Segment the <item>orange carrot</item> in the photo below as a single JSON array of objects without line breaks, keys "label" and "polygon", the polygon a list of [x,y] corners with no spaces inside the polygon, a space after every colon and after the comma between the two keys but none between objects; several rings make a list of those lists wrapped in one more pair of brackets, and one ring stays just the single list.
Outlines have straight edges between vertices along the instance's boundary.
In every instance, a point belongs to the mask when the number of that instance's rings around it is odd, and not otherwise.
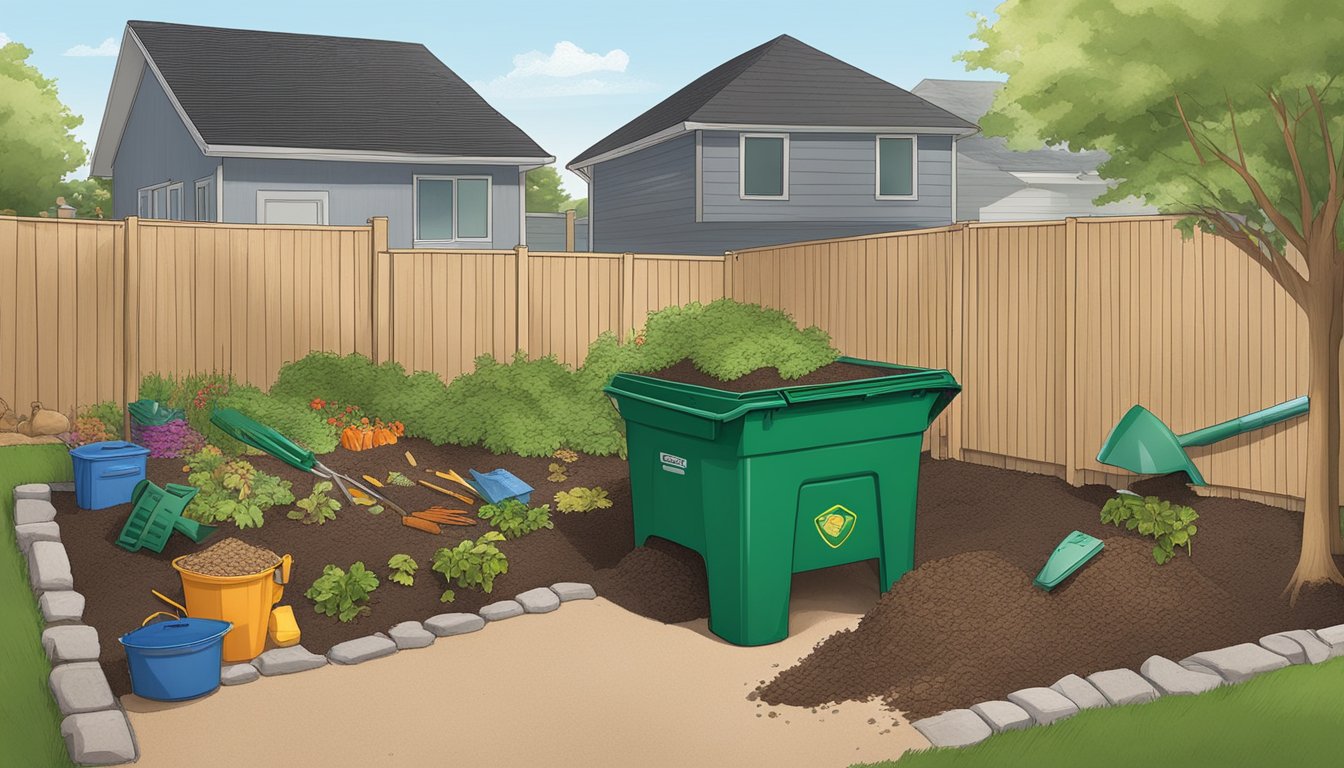
[{"label": "orange carrot", "polygon": [[402,518],[402,524],[431,534],[441,534],[441,527],[436,523],[410,516],[406,516]]}]

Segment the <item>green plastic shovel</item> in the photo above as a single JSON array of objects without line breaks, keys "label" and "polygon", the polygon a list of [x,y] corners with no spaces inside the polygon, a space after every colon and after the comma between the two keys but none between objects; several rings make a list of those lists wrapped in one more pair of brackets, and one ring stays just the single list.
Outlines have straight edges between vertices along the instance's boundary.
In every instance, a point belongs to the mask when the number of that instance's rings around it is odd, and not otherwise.
[{"label": "green plastic shovel", "polygon": [[1099,462],[1142,474],[1166,474],[1183,470],[1194,485],[1207,485],[1201,473],[1186,452],[1187,448],[1207,445],[1290,419],[1309,412],[1309,397],[1302,396],[1256,412],[1184,434],[1178,435],[1147,409],[1138,405],[1132,407],[1110,433],[1097,456]]}]

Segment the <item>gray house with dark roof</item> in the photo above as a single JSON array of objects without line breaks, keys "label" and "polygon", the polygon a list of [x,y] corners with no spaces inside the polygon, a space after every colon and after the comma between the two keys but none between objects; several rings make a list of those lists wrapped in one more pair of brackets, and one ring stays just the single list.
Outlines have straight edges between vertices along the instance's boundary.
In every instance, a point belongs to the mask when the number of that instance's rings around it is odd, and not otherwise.
[{"label": "gray house with dark roof", "polygon": [[510,248],[525,241],[523,174],[555,160],[421,44],[132,21],[126,27],[92,163],[92,175],[113,178],[113,215],[239,223],[363,225],[370,216],[388,216],[391,247]]},{"label": "gray house with dark roof", "polygon": [[587,180],[589,186],[590,238],[593,250],[715,254],[743,247],[943,225],[954,220],[954,142],[977,131],[976,124],[784,34],[711,70],[581,153],[567,167]]},{"label": "gray house with dark roof", "polygon": [[[1136,215],[1157,213],[1156,209],[1136,199],[1099,206],[1091,202],[1108,188],[1108,183],[1097,174],[1097,167],[1108,158],[1103,151],[1074,152],[1062,147],[1048,147],[1027,151],[1009,150],[1003,138],[977,135],[957,141],[957,219],[962,220],[1004,221],[1051,220],[1074,216]],[[996,94],[1004,83],[993,81],[925,79],[911,90],[914,94],[971,122],[978,122],[989,110]]]}]

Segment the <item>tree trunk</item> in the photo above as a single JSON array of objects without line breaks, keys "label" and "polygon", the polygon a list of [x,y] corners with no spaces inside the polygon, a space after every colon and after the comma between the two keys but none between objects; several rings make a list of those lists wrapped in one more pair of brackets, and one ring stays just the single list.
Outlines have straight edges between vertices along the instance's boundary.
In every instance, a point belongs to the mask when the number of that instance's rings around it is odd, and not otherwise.
[{"label": "tree trunk", "polygon": [[1308,420],[1305,499],[1302,542],[1299,560],[1285,593],[1290,595],[1290,601],[1294,603],[1303,585],[1330,582],[1344,584],[1344,577],[1333,560],[1332,549],[1340,538],[1339,521],[1340,380],[1341,340],[1344,335],[1344,303],[1339,291],[1328,278],[1314,293],[1306,309],[1308,323],[1310,371],[1308,393],[1311,402]]}]

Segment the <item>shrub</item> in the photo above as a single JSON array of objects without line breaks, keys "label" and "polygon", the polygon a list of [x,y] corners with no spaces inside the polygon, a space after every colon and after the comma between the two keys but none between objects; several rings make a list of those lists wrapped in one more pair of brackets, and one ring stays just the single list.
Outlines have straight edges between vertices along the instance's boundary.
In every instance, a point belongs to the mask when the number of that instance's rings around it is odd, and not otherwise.
[{"label": "shrub", "polygon": [[507,538],[518,538],[524,535],[543,528],[553,528],[549,505],[534,508],[530,508],[524,503],[516,499],[507,499],[497,504],[483,505],[478,512],[478,516],[495,527]]},{"label": "shrub", "polygon": [[205,438],[183,419],[174,419],[160,425],[132,424],[132,436],[136,443],[150,450],[150,458],[174,458],[191,455],[205,446]]},{"label": "shrub", "polygon": [[1152,553],[1159,566],[1172,558],[1176,547],[1185,546],[1190,555],[1192,539],[1199,529],[1193,522],[1200,516],[1191,508],[1165,501],[1153,496],[1143,497],[1127,494],[1122,494],[1108,500],[1101,510],[1101,522],[1118,526],[1123,525],[1128,530],[1136,530],[1141,534],[1152,537],[1157,541]]},{"label": "shrub", "polygon": [[187,517],[210,524],[232,520],[240,528],[259,527],[264,524],[264,512],[276,505],[286,505],[294,502],[290,482],[257,470],[244,459],[227,459],[217,447],[207,446],[190,457],[184,470],[189,473],[188,482],[200,490],[183,512]]},{"label": "shrub", "polygon": [[107,435],[107,439],[118,439],[121,434],[123,423],[123,412],[121,406],[115,402],[105,401],[88,406],[78,413],[78,419],[97,420],[103,427],[103,433]]},{"label": "shrub", "polygon": [[333,483],[329,481],[318,481],[314,486],[309,496],[296,502],[296,509],[290,511],[287,517],[301,522],[306,525],[311,524],[323,524],[327,521],[335,519],[336,513],[342,505],[338,500],[330,498],[329,493],[333,487]]},{"label": "shrub", "polygon": [[[508,572],[508,557],[495,545],[506,538],[497,531],[488,531],[474,541],[465,540],[450,548],[441,548],[435,552],[432,569],[444,575],[450,585],[455,581],[460,588],[478,588],[489,594],[493,590],[494,578]],[[441,602],[451,602],[455,597],[455,591],[448,587],[441,596]]]},{"label": "shrub", "polygon": [[610,508],[613,504],[608,497],[608,492],[599,487],[590,488],[576,487],[567,492],[563,491],[556,494],[555,499],[558,509],[563,513],[580,512],[588,512],[593,510]]},{"label": "shrub", "polygon": [[418,569],[418,563],[407,554],[395,554],[388,561],[387,565],[391,572],[388,577],[391,581],[408,587],[413,586],[415,573]]},{"label": "shrub", "polygon": [[[309,408],[306,400],[270,396],[251,386],[236,386],[217,401],[218,407],[236,409],[258,422],[274,429],[293,441],[318,454],[330,453],[336,448],[338,431],[335,426],[327,423],[320,414]],[[256,452],[211,425],[207,434],[208,440],[232,453]]]},{"label": "shrub", "polygon": [[356,562],[346,571],[332,564],[324,566],[323,573],[304,594],[314,602],[316,611],[321,614],[336,617],[342,622],[348,622],[370,610],[365,604],[380,582],[375,574],[367,570],[362,562]]}]

